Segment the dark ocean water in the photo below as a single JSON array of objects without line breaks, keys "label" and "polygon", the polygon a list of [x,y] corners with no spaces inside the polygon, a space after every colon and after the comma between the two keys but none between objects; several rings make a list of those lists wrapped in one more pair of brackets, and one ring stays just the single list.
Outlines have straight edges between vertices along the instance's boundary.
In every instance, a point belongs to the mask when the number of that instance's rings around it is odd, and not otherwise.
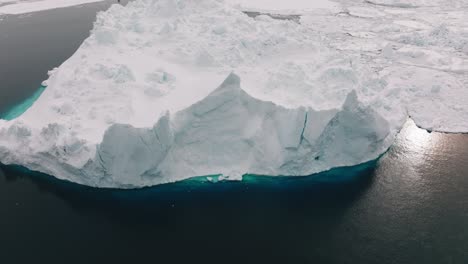
[{"label": "dark ocean water", "polygon": [[[14,166],[0,166],[0,263],[278,263],[461,263],[468,263],[468,135],[455,135],[425,132],[409,122],[391,149],[380,160],[351,168],[342,168],[310,177],[281,179],[249,176],[242,182],[209,183],[196,180],[138,190],[123,191],[94,189],[56,180],[49,176],[30,172]],[[110,1],[79,7],[48,11],[29,15],[4,17],[0,25],[0,112],[7,110],[32,95],[46,77],[47,70],[57,66],[74,52],[91,29],[96,11],[108,8]]]}]

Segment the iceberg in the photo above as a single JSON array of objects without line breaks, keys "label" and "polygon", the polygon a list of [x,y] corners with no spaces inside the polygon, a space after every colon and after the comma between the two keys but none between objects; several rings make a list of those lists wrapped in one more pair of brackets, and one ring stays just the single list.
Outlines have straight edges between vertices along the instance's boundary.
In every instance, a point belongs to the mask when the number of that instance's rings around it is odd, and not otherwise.
[{"label": "iceberg", "polygon": [[[47,87],[33,105],[21,115],[11,120],[0,120],[0,163],[16,164],[66,180],[95,187],[122,188],[136,188],[178,181],[197,176],[219,175],[227,179],[240,179],[246,174],[277,176],[304,176],[338,167],[355,165],[376,159],[389,148],[408,117],[425,129],[448,132],[468,132],[467,77],[464,28],[456,26],[463,21],[464,15],[453,13],[452,24],[414,31],[400,22],[409,14],[402,12],[385,12],[388,7],[369,3],[353,7],[334,4],[333,8],[343,9],[320,17],[306,12],[298,20],[278,19],[267,14],[249,17],[238,1],[206,0],[137,0],[125,6],[115,5],[98,15],[92,32],[77,51],[59,67],[50,72]],[[348,10],[369,10],[373,8],[378,16],[358,17]],[[421,45],[415,45],[408,36],[417,36],[424,40]],[[449,42],[445,39],[447,35],[458,37]],[[437,12],[429,7],[424,12]],[[268,10],[257,4],[258,10]]]}]

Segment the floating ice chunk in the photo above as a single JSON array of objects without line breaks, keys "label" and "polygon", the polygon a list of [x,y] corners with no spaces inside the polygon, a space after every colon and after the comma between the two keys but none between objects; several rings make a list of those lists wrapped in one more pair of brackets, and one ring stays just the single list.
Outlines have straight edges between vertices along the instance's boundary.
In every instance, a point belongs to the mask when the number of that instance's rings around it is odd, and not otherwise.
[{"label": "floating ice chunk", "polygon": [[[17,164],[67,180],[97,187],[133,188],[177,181],[196,176],[220,175],[217,179],[239,179],[246,173],[269,175],[307,175],[339,166],[350,166],[376,158],[388,148],[409,115],[418,125],[428,129],[449,132],[467,132],[468,111],[466,37],[462,28],[449,19],[446,24],[419,30],[398,26],[390,21],[409,20],[402,14],[381,13],[380,6],[365,4],[352,12],[366,17],[328,15],[329,11],[297,21],[274,19],[269,16],[249,17],[230,1],[208,0],[138,0],[123,7],[118,4],[99,14],[93,30],[74,55],[50,73],[46,89],[28,110],[10,121],[0,120],[0,163]],[[424,8],[423,12],[432,12],[436,9]]]},{"label": "floating ice chunk", "polygon": [[[34,159],[46,161],[43,154],[55,149],[55,155],[47,158],[56,165],[43,168],[36,164],[33,168],[70,180],[89,185],[104,187],[118,187],[125,188],[152,185],[184,179],[199,175],[209,175],[220,174],[237,179],[246,173],[269,175],[307,175],[337,166],[351,165],[377,157],[391,142],[393,136],[389,126],[370,108],[361,106],[354,91],[350,94],[341,110],[332,110],[316,111],[310,108],[288,109],[273,103],[259,100],[251,96],[240,87],[240,78],[232,73],[218,88],[202,100],[187,108],[172,115],[166,114],[159,119],[152,128],[137,128],[131,125],[112,124],[105,132],[101,143],[97,145],[95,155],[85,162],[82,158],[84,153],[90,153],[84,142],[67,143],[62,141],[69,137],[65,128],[58,124],[50,124],[41,130],[39,137],[42,141],[39,153],[33,154]],[[2,160],[26,165],[16,155],[3,150]],[[10,131],[5,134],[23,134],[30,139],[31,135],[26,128],[22,128],[25,132]]]}]

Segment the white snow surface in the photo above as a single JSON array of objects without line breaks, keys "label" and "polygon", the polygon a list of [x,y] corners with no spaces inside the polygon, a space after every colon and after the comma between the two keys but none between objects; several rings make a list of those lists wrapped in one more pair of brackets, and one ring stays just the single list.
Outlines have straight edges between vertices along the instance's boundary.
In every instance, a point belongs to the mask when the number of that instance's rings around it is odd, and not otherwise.
[{"label": "white snow surface", "polygon": [[[308,175],[336,167],[354,165],[374,159],[386,151],[409,116],[420,126],[430,130],[448,132],[468,132],[468,10],[462,1],[452,7],[433,0],[435,7],[414,2],[417,8],[400,7],[396,1],[381,1],[377,4],[360,1],[341,1],[331,9],[302,13],[298,20],[259,15],[253,18],[246,15],[238,0],[138,0],[125,6],[114,5],[108,11],[99,13],[91,34],[72,57],[50,72],[46,90],[29,110],[13,121],[0,121],[0,163],[17,164],[67,180],[96,187],[134,188],[178,181],[196,176],[221,175],[230,179],[238,179],[245,174],[297,176]],[[291,9],[284,9],[284,14],[291,14]],[[275,14],[283,14],[281,6]]]},{"label": "white snow surface", "polygon": [[328,0],[294,0],[282,1],[260,0],[228,0],[230,3],[237,4],[242,10],[251,11],[275,12],[286,13],[304,14],[305,13],[317,10],[318,8],[322,13],[326,10],[335,10],[339,8],[339,4],[335,2]]},{"label": "white snow surface", "polygon": [[5,14],[15,15],[35,12],[47,10],[52,9],[68,7],[73,6],[90,3],[104,1],[102,0],[0,0],[0,15]]}]

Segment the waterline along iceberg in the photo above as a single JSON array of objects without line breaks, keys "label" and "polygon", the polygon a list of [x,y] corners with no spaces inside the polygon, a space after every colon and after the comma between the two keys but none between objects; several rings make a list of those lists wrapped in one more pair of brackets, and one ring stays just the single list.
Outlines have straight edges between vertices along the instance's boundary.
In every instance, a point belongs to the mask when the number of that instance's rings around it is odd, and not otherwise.
[{"label": "waterline along iceberg", "polygon": [[[47,87],[39,98],[25,113],[13,120],[0,120],[0,163],[17,164],[67,180],[96,187],[135,188],[177,181],[196,176],[221,175],[226,178],[237,179],[246,174],[298,176],[307,175],[337,167],[354,165],[374,159],[386,151],[407,118],[411,116],[419,126],[433,130],[449,132],[467,132],[468,128],[467,61],[468,52],[466,28],[462,27],[464,15],[454,9],[452,24],[439,25],[431,20],[424,29],[410,27],[419,24],[404,22],[409,10],[387,4],[355,3],[325,5],[295,10],[300,20],[259,14],[253,17],[246,14],[238,1],[204,0],[136,0],[125,7],[115,5],[105,12],[99,13],[91,34],[72,57],[50,72]],[[441,10],[428,6],[419,9],[436,17]],[[454,36],[450,42],[437,34]],[[417,35],[422,41],[412,40]]]}]

